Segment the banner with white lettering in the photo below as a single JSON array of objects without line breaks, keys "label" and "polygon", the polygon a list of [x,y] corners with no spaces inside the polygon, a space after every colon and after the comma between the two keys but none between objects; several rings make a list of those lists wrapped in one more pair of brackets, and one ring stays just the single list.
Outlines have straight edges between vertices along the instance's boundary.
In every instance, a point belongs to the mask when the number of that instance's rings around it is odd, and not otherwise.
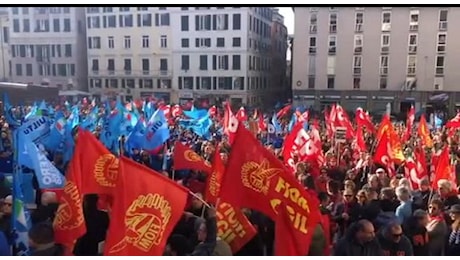
[{"label": "banner with white lettering", "polygon": [[38,181],[38,185],[40,189],[60,189],[64,187],[65,182],[65,178],[55,166],[50,162],[46,156],[45,152],[37,148],[35,144],[31,142],[27,142],[27,151],[32,163],[35,174]]},{"label": "banner with white lettering", "polygon": [[46,140],[50,133],[50,122],[48,118],[43,116],[35,116],[23,123],[21,127],[17,129],[18,133],[17,132],[18,144],[17,146],[18,150],[18,163],[25,166],[29,168],[33,168],[31,161],[28,154],[26,145],[28,142],[32,142],[38,144]]}]

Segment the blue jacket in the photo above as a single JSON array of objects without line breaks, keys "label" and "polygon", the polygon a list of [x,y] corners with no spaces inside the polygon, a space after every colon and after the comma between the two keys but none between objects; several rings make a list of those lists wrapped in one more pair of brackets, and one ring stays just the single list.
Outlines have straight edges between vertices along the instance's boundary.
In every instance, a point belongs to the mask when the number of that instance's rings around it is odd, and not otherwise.
[{"label": "blue jacket", "polygon": [[3,232],[0,231],[0,256],[11,256],[10,247],[8,243],[7,239]]}]

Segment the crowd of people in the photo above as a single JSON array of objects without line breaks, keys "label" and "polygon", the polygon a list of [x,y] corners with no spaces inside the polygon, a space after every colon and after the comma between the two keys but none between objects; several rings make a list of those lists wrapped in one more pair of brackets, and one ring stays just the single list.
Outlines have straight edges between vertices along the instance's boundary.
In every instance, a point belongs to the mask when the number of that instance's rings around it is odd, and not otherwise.
[{"label": "crowd of people", "polygon": [[[327,223],[321,222],[314,231],[308,254],[312,256],[429,256],[460,255],[460,200],[456,188],[457,184],[445,179],[439,180],[435,191],[430,176],[422,178],[414,190],[402,164],[394,177],[387,170],[373,161],[371,150],[355,156],[351,139],[338,148],[326,136],[326,128],[323,123],[320,132],[326,161],[318,167],[307,162],[296,161],[295,176],[305,188],[315,193],[319,200],[321,214],[328,219]],[[213,134],[209,141],[202,138],[174,124],[169,127],[173,134],[165,148],[154,154],[139,149],[127,154],[134,160],[168,176],[191,190],[197,197],[192,197],[181,219],[169,237],[164,255],[181,256],[191,255],[198,256],[212,255],[217,256],[269,256],[274,254],[275,223],[269,217],[250,209],[241,209],[257,230],[257,234],[237,252],[232,252],[229,244],[218,236],[215,209],[207,206],[201,198],[206,180],[206,174],[192,170],[174,170],[174,162],[168,157],[168,166],[164,167],[164,156],[170,157],[176,140],[184,141],[206,161],[211,161],[215,153],[220,153],[223,164],[227,163],[231,146],[219,131],[217,122],[210,130]],[[86,195],[83,204],[87,233],[79,238],[71,253],[55,242],[52,222],[59,204],[57,192],[38,190],[37,185],[36,208],[31,210],[32,226],[28,232],[32,255],[43,256],[73,255],[82,256],[92,256],[101,254],[110,220],[106,211],[98,208],[98,195]],[[0,234],[0,255],[14,255],[11,220],[13,200],[10,187],[6,186],[5,175],[0,174]],[[2,162],[12,161],[13,152],[11,134],[6,123],[2,118],[1,146],[0,157]],[[285,135],[280,133],[268,139],[263,131],[257,136],[267,148],[283,161],[282,145]],[[435,143],[432,150],[426,150],[427,158],[439,152],[442,143],[449,142],[454,151],[455,164],[458,160],[454,141],[446,140],[444,129],[431,132]],[[62,163],[59,153],[48,155],[65,175],[65,167]],[[374,146],[375,136],[366,133],[366,139],[370,148]],[[417,138],[412,138],[405,146],[410,150]],[[432,172],[431,160],[427,160],[427,171]],[[124,148],[122,136],[119,147]],[[321,173],[317,176],[312,172],[317,170]],[[9,171],[0,168],[0,173]],[[98,137],[98,129],[94,134]]]}]

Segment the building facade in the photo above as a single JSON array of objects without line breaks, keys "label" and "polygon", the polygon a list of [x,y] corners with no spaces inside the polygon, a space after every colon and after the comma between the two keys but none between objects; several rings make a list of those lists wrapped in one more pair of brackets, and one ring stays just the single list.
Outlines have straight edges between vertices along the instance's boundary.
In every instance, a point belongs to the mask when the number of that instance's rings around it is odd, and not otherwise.
[{"label": "building facade", "polygon": [[87,73],[85,25],[85,12],[84,8],[57,7],[53,8],[37,7],[14,7],[9,9],[10,34],[9,41],[11,51],[12,75],[11,80],[15,82],[55,87],[65,90],[71,89],[87,90]]},{"label": "building facade", "polygon": [[172,81],[172,53],[173,39],[171,35],[171,14],[167,7],[87,7],[86,11],[88,51],[89,87],[90,93],[100,97],[116,93],[128,99],[153,96],[169,101],[171,100]]},{"label": "building facade", "polygon": [[0,9],[0,81],[8,81],[11,76],[11,59],[9,45],[9,28],[8,9]]},{"label": "building facade", "polygon": [[[208,99],[211,103],[229,100],[235,104],[258,105],[269,105],[279,92],[281,79],[275,79],[272,75],[273,70],[285,67],[286,46],[273,47],[274,40],[272,36],[273,24],[277,24],[277,28],[281,28],[279,19],[273,22],[275,10],[271,8],[261,7],[243,7],[239,8],[225,7],[202,7],[192,8],[184,7],[180,8],[171,8],[173,45],[173,89],[177,94],[177,99],[180,103],[190,99]],[[273,61],[274,55],[284,56],[284,61]],[[285,37],[279,32],[278,37]]]},{"label": "building facade", "polygon": [[393,111],[398,112],[407,109],[411,104],[415,104],[416,109],[423,107],[430,107],[434,95],[449,93],[449,99],[446,104],[450,108],[460,107],[460,94],[458,84],[460,76],[456,69],[460,66],[459,54],[460,27],[454,26],[460,22],[460,8],[452,7],[345,7],[333,8],[323,7],[317,8],[295,7],[295,35],[293,43],[292,78],[292,85],[294,102],[321,109],[332,103],[339,102],[350,111],[360,106],[372,111],[385,110],[387,104],[391,103]]}]

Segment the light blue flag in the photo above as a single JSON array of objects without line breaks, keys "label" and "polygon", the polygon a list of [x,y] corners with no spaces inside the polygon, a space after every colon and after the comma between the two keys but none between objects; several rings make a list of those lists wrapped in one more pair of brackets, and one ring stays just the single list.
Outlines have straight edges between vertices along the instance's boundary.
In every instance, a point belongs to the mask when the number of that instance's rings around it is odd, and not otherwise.
[{"label": "light blue flag", "polygon": [[183,114],[189,118],[192,119],[199,119],[204,117],[208,115],[208,110],[204,109],[192,109],[194,110],[187,111],[183,111]]},{"label": "light blue flag", "polygon": [[275,112],[272,117],[272,124],[275,130],[275,133],[282,133],[282,128],[279,122],[278,123],[276,112]]},{"label": "light blue flag", "polygon": [[63,140],[65,132],[66,120],[64,114],[60,111],[59,110],[56,114],[55,120],[50,128],[50,133],[48,137],[42,144],[44,145],[46,149],[52,152],[55,152],[59,147]]},{"label": "light blue flag", "polygon": [[13,224],[14,244],[17,256],[26,256],[30,255],[29,244],[28,232],[31,226],[31,221],[29,211],[25,207],[24,198],[23,193],[21,187],[21,173],[15,173],[13,179]]},{"label": "light blue flag", "polygon": [[18,163],[32,169],[34,167],[31,163],[30,158],[27,152],[27,148],[26,144],[30,141],[36,144],[43,143],[48,137],[50,133],[50,123],[47,117],[41,116],[35,116],[25,122],[24,122],[22,126],[17,129],[18,141],[17,149],[18,157]]},{"label": "light blue flag", "polygon": [[39,149],[37,147],[34,143],[28,141],[27,146],[27,151],[32,162],[33,167],[38,183],[39,189],[59,189],[64,187],[65,178],[60,172],[48,159],[45,153]]},{"label": "light blue flag", "polygon": [[20,126],[20,122],[16,119],[12,112],[12,106],[10,103],[7,93],[4,93],[3,100],[3,111],[4,109],[5,118],[9,126],[13,128],[16,128]]},{"label": "light blue flag", "polygon": [[190,119],[180,120],[179,123],[181,126],[192,131],[193,132],[197,135],[201,137],[209,139],[208,138],[210,137],[210,133],[209,130],[212,124],[212,120],[209,118],[209,114],[204,117],[196,120],[197,119]]}]

